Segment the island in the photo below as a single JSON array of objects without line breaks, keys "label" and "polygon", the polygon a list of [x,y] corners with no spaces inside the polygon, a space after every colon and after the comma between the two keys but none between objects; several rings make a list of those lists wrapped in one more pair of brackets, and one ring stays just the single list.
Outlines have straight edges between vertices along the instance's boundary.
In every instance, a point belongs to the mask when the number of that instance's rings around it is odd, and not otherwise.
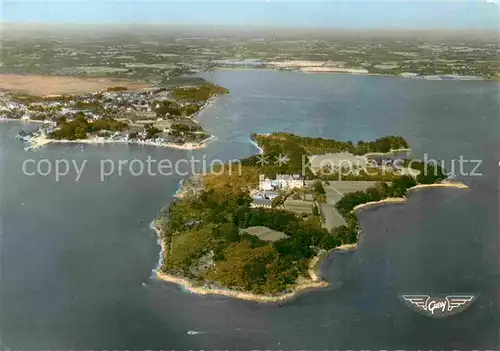
[{"label": "island", "polygon": [[[21,133],[18,137],[28,143],[27,149],[31,150],[52,143],[133,143],[187,149],[197,149],[202,148],[215,137],[206,132],[194,118],[199,112],[211,104],[217,96],[229,93],[228,89],[206,82],[192,86],[155,87],[123,80],[111,81],[100,84],[91,80],[74,77],[59,77],[43,76],[31,77],[28,81],[26,76],[9,75],[8,80],[11,85],[21,86],[36,82],[47,82],[57,87],[66,83],[71,94],[59,94],[33,95],[22,90],[3,92],[0,98],[0,118],[30,122],[42,122],[39,127],[27,133]],[[75,84],[72,80],[86,84],[88,88],[98,88],[103,90],[88,92],[71,90]]]},{"label": "island", "polygon": [[[465,184],[450,181],[441,166],[411,158],[411,149],[403,137],[390,136],[371,141],[348,142],[327,139],[306,137],[285,133],[275,133],[266,135],[251,135],[262,154],[242,159],[239,173],[225,169],[218,173],[195,176],[185,180],[176,200],[160,213],[152,224],[160,238],[162,259],[157,271],[157,278],[181,285],[189,291],[199,294],[215,294],[261,302],[274,302],[286,300],[305,290],[329,286],[317,273],[321,260],[334,250],[351,250],[356,248],[361,232],[356,212],[363,208],[379,204],[405,201],[409,192],[428,187],[445,187],[468,188]],[[350,161],[348,174],[345,164],[346,160]]]}]

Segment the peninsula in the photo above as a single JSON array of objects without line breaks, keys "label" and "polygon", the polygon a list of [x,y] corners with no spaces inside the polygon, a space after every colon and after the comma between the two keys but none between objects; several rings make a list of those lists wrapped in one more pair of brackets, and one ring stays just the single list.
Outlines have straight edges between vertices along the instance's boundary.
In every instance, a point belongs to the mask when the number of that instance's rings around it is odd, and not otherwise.
[{"label": "peninsula", "polygon": [[[193,86],[155,87],[140,83],[124,80],[94,79],[73,77],[29,76],[9,75],[7,87],[17,90],[4,92],[0,97],[0,118],[30,122],[42,122],[38,128],[28,133],[23,133],[18,136],[29,144],[27,149],[32,149],[53,143],[133,143],[187,149],[195,149],[202,148],[215,137],[206,132],[194,118],[199,112],[205,108],[219,95],[230,93],[227,89],[206,82]],[[31,95],[30,92],[40,92],[29,85],[35,82],[48,84],[47,91],[62,91],[61,85],[68,85],[68,94]],[[92,92],[87,91],[94,88],[103,89]],[[76,93],[77,84],[80,90]]]},{"label": "peninsula", "polygon": [[[216,294],[260,302],[274,302],[286,300],[303,291],[329,285],[316,273],[321,261],[332,250],[355,249],[361,230],[355,212],[361,208],[378,204],[404,201],[409,191],[429,187],[448,187],[467,188],[465,184],[449,182],[441,166],[412,159],[408,144],[402,137],[390,136],[367,142],[347,142],[318,138],[305,137],[284,133],[251,136],[264,153],[241,160],[241,172],[237,174],[225,169],[222,174],[208,174],[189,179],[184,182],[181,196],[159,215],[153,224],[161,240],[162,260],[157,272],[157,278],[182,285],[191,292],[201,294]],[[322,161],[324,168],[315,167],[313,160],[320,155],[331,162]],[[359,160],[359,164],[350,164],[349,172],[339,158],[343,160]],[[262,162],[262,160],[288,160],[285,162]]]}]

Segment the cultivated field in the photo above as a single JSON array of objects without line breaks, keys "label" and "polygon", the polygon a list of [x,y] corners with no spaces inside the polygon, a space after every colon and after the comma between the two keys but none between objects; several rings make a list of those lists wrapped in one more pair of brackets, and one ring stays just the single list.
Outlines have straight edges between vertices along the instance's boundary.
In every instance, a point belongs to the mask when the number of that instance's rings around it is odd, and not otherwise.
[{"label": "cultivated field", "polygon": [[100,78],[90,78],[67,76],[22,75],[10,74],[0,74],[0,89],[20,93],[39,96],[73,94],[82,94],[99,91],[103,91],[110,87],[121,86],[133,91],[151,87],[151,85],[135,81],[124,79]]},{"label": "cultivated field", "polygon": [[286,210],[291,211],[295,213],[302,214],[302,213],[311,214],[312,212],[313,203],[311,202],[299,200],[287,199],[284,203]]},{"label": "cultivated field", "polygon": [[330,181],[328,185],[324,184],[325,190],[332,188],[336,189],[339,192],[343,194],[360,191],[364,191],[370,187],[374,186],[378,183],[375,181]]},{"label": "cultivated field", "polygon": [[240,231],[252,235],[256,236],[260,239],[266,241],[270,241],[272,242],[287,238],[288,236],[282,232],[279,232],[263,226],[253,226],[255,227],[250,227],[245,229],[241,229]]}]

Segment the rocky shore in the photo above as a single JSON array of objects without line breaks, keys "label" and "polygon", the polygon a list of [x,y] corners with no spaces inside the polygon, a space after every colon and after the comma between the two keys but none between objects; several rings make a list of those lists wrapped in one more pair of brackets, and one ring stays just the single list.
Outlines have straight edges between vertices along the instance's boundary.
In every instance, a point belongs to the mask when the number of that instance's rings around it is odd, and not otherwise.
[{"label": "rocky shore", "polygon": [[[320,278],[317,272],[322,260],[325,256],[325,252],[313,258],[310,262],[308,272],[310,278],[303,278],[299,279],[296,285],[287,291],[281,294],[273,295],[256,294],[249,292],[211,286],[209,283],[202,283],[194,281],[184,277],[166,273],[161,270],[161,264],[166,256],[167,247],[161,236],[161,230],[155,220],[151,226],[158,236],[160,241],[161,251],[160,263],[156,269],[155,274],[156,278],[168,282],[177,284],[181,286],[186,290],[191,293],[202,295],[217,295],[230,297],[255,302],[264,303],[281,302],[295,297],[300,293],[314,289],[327,287],[330,284]],[[341,246],[335,249],[342,249]]]}]

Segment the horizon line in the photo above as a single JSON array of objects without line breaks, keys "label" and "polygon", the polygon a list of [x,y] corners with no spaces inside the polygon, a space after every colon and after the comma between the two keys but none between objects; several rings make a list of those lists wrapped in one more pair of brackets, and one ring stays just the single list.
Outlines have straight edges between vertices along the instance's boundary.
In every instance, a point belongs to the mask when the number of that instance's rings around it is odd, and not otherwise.
[{"label": "horizon line", "polygon": [[391,31],[402,30],[416,32],[428,32],[435,31],[448,32],[463,31],[478,32],[491,31],[500,32],[500,24],[498,28],[486,27],[429,27],[425,28],[409,26],[409,27],[396,26],[392,27],[391,26],[383,27],[379,26],[367,27],[345,27],[297,25],[263,24],[234,24],[196,23],[174,22],[164,23],[160,22],[110,21],[98,21],[86,21],[82,22],[66,21],[2,21],[2,27],[10,25],[24,25],[28,26],[33,25],[62,26],[72,25],[77,26],[92,26],[97,24],[101,25],[116,26],[127,26],[134,25],[154,27],[159,27],[163,26],[170,27],[202,27],[239,28],[285,29],[315,30],[326,31],[364,32],[381,31]]}]

